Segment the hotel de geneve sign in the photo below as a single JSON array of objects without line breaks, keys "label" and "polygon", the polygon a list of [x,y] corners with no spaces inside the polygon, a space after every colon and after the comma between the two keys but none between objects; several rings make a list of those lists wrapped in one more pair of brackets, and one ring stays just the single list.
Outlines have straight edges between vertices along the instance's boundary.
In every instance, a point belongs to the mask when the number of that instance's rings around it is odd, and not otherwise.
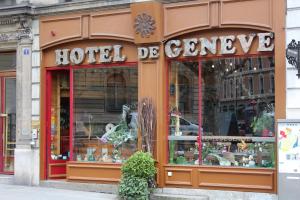
[{"label": "hotel de geneve sign", "polygon": [[[214,55],[218,52],[221,55],[235,54],[237,49],[236,45],[240,45],[244,53],[247,54],[252,46],[256,36],[258,39],[258,44],[256,48],[258,52],[269,52],[274,50],[274,34],[270,32],[266,33],[253,33],[246,35],[246,34],[221,36],[208,38],[203,37],[199,38],[191,38],[179,40],[170,40],[165,43],[164,48],[164,54],[169,58],[175,58],[180,56],[187,57],[206,56],[209,52]],[[87,62],[90,64],[100,63],[121,62],[126,61],[126,56],[122,52],[122,45],[109,45],[107,46],[98,46],[88,47],[84,49],[80,48],[66,49],[59,49],[55,50],[56,58],[56,65],[80,65],[87,57]],[[137,50],[139,60],[148,59],[157,59],[160,55],[159,46],[149,46],[145,47],[138,47]]]}]

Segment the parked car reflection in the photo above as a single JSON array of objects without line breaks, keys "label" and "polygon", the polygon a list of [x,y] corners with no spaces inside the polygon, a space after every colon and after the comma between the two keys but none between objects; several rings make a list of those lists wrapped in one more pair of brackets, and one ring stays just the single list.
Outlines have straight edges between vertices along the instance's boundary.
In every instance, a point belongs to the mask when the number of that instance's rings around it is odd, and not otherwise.
[{"label": "parked car reflection", "polygon": [[[196,124],[189,121],[185,119],[181,116],[175,114],[171,114],[170,119],[169,128],[170,126],[170,135],[181,136],[198,136],[198,134],[199,126]],[[176,126],[179,126],[177,130],[176,131]],[[179,122],[177,125],[177,120],[179,120]]]}]

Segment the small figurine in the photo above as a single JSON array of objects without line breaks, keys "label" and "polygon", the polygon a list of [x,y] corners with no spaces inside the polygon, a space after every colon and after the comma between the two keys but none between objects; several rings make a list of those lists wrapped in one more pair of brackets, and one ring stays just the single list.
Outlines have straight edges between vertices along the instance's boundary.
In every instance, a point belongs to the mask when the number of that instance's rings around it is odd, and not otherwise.
[{"label": "small figurine", "polygon": [[246,144],[244,140],[242,140],[240,141],[242,142],[237,144],[238,148],[238,150],[239,152],[244,151],[248,148],[247,142]]},{"label": "small figurine", "polygon": [[248,163],[249,167],[255,167],[255,163],[253,155],[249,155],[249,159],[248,157],[249,162]]}]

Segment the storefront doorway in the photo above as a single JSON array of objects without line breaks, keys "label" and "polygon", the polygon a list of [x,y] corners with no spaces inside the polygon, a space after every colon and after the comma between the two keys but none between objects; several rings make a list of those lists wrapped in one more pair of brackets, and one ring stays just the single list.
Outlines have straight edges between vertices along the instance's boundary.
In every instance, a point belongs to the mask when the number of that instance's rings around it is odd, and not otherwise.
[{"label": "storefront doorway", "polygon": [[16,77],[7,77],[3,76],[5,77],[0,77],[0,173],[12,174],[14,170],[14,151],[16,144]]},{"label": "storefront doorway", "polygon": [[[73,66],[66,66],[66,68],[50,68],[46,70],[46,159],[46,165],[45,170],[47,179],[53,179],[68,178],[66,175],[66,168],[75,163],[101,164],[100,163],[110,164],[118,166],[137,150],[137,132],[136,128],[137,104],[138,95],[137,88],[137,72],[136,63],[120,66],[113,66],[101,65],[85,67]],[[124,135],[117,137],[121,133]]]},{"label": "storefront doorway", "polygon": [[0,55],[0,174],[13,174],[14,170],[14,155],[16,144],[16,52],[1,52]]},{"label": "storefront doorway", "polygon": [[69,70],[55,70],[53,71],[47,71],[47,96],[46,94],[47,102],[46,109],[47,137],[47,179],[60,178],[66,178],[66,163],[70,157],[70,81]]}]

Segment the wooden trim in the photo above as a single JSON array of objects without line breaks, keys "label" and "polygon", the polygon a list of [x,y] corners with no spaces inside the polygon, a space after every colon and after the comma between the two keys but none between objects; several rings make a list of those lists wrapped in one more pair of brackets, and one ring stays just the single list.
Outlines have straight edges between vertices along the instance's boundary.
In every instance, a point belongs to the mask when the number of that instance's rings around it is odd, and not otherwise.
[{"label": "wooden trim", "polygon": [[[164,165],[164,175],[166,178],[165,186],[186,187],[198,189],[209,189],[228,190],[232,189],[240,191],[251,191],[268,192],[273,193],[275,189],[274,176],[276,171],[275,169],[253,168],[238,168],[211,166],[188,166],[180,165],[182,166],[170,165]],[[190,172],[191,181],[178,180],[173,178],[172,181],[166,180],[168,179],[167,174],[168,171],[173,172],[173,176],[176,176],[176,172]],[[252,177],[258,179],[252,183],[247,184],[241,181],[245,177]],[[237,178],[236,181],[226,183],[226,177],[233,177]],[[208,178],[208,179],[202,177],[208,177],[205,175],[209,175],[213,179]],[[185,180],[187,178],[182,176]],[[223,176],[223,178],[217,178]]]},{"label": "wooden trim", "polygon": [[270,186],[254,185],[249,185],[233,184],[226,184],[214,183],[210,183],[202,182],[204,183],[199,183],[199,186],[211,187],[228,188],[239,188],[252,189],[267,190],[271,190],[274,189]]},{"label": "wooden trim", "polygon": [[192,172],[192,169],[186,168],[178,168],[174,167],[176,168],[165,168],[165,171],[177,171],[188,172]]},{"label": "wooden trim", "polygon": [[[111,183],[115,183],[120,181],[119,175],[121,171],[121,164],[107,163],[98,163],[80,162],[72,161],[67,163],[67,180],[72,181],[76,181],[93,182]],[[84,170],[84,173],[82,173],[82,170]]]},{"label": "wooden trim", "polygon": [[[193,184],[193,171],[192,169],[184,168],[186,169],[178,168],[165,168],[164,173],[165,171],[165,177],[166,175],[165,180],[166,178],[165,184],[170,185],[181,185],[192,186]],[[172,181],[168,180],[168,172],[184,172],[189,173],[190,177],[189,183],[188,181]]]},{"label": "wooden trim", "polygon": [[74,20],[78,20],[80,24],[79,31],[80,33],[77,33],[73,35],[69,35],[65,37],[62,37],[58,39],[55,39],[49,42],[46,42],[46,43],[43,41],[40,42],[41,49],[44,49],[52,46],[58,44],[63,43],[67,40],[68,40],[72,41],[77,39],[81,39],[82,36],[81,31],[82,33],[82,17],[80,16],[75,16],[71,17],[60,17],[53,19],[48,19],[42,20],[40,21],[40,25],[49,23],[53,22],[62,21]]},{"label": "wooden trim", "polygon": [[90,168],[103,169],[121,169],[121,165],[117,166],[114,166],[114,164],[108,165],[110,166],[105,166],[104,164],[104,166],[100,164],[96,165],[92,165],[86,164],[87,165],[81,164],[78,165],[74,164],[68,164],[67,167],[78,168],[87,168],[92,169]]},{"label": "wooden trim", "polygon": [[208,2],[191,2],[193,3],[188,2],[187,3],[181,4],[173,4],[164,6],[164,13],[167,13],[167,10],[170,10],[180,8],[184,8],[197,6],[201,6],[203,5],[208,7],[208,10],[207,15],[208,13],[207,20],[208,20],[206,23],[202,24],[197,24],[197,26],[188,27],[183,29],[178,30],[171,32],[168,33],[168,30],[166,29],[167,25],[168,22],[166,17],[164,15],[164,30],[165,40],[174,36],[180,35],[184,32],[192,32],[196,30],[209,28],[210,24],[210,11],[209,6],[210,8],[210,3]]},{"label": "wooden trim", "polygon": [[192,186],[192,183],[190,182],[176,181],[166,181],[165,183],[168,185],[175,185],[180,186],[181,185]]},{"label": "wooden trim", "polygon": [[273,171],[269,171],[265,172],[254,170],[249,171],[235,170],[230,170],[233,169],[228,167],[228,170],[224,170],[208,169],[199,169],[198,172],[205,172],[218,173],[235,174],[247,174],[264,175],[273,175],[274,173]]},{"label": "wooden trim", "polygon": [[273,8],[272,1],[273,0],[266,0],[264,1],[268,1],[268,7],[265,9],[270,9],[269,18],[269,24],[256,23],[252,23],[242,24],[241,22],[237,21],[231,21],[223,22],[223,8],[225,4],[228,4],[234,2],[234,3],[238,2],[247,1],[256,1],[254,0],[224,0],[220,2],[220,24],[222,27],[233,26],[244,26],[242,25],[252,26],[252,27],[257,29],[258,28],[266,29],[272,30],[273,26],[272,20],[273,16],[273,12],[272,6]]},{"label": "wooden trim", "polygon": [[0,77],[16,77],[16,71],[1,71],[0,73]]}]

